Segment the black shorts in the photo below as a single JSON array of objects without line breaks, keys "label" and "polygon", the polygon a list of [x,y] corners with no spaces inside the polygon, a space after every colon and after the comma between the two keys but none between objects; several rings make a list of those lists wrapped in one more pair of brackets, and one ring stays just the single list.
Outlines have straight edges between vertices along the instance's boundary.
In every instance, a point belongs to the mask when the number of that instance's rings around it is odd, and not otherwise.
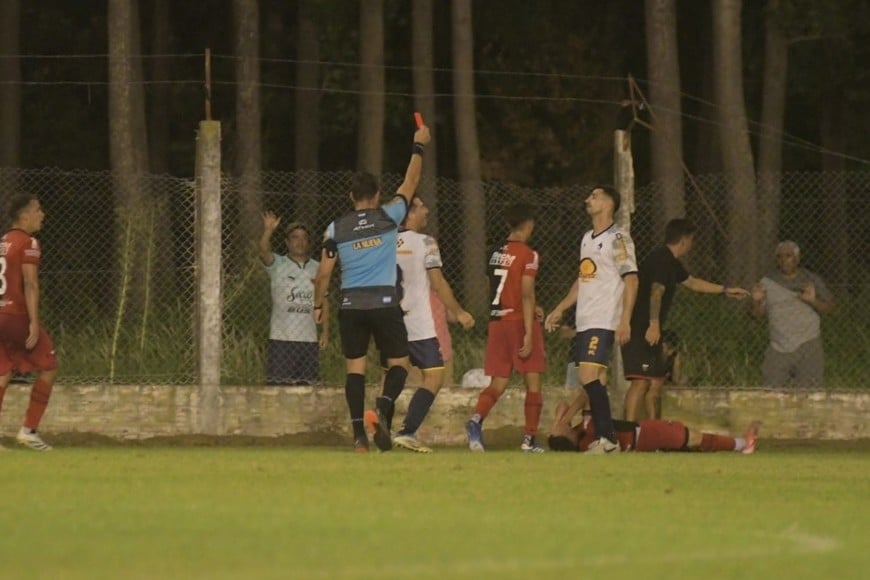
[{"label": "black shorts", "polygon": [[388,358],[399,358],[408,356],[408,348],[407,333],[404,323],[404,315],[399,305],[383,308],[362,310],[352,309],[340,309],[338,315],[343,355],[350,360],[366,356],[371,338],[374,337],[376,347],[382,355]]},{"label": "black shorts", "polygon": [[632,336],[628,343],[622,346],[623,363],[624,375],[626,379],[654,379],[665,378],[667,374],[667,361],[663,355],[661,339],[656,345],[649,345],[644,336]]}]

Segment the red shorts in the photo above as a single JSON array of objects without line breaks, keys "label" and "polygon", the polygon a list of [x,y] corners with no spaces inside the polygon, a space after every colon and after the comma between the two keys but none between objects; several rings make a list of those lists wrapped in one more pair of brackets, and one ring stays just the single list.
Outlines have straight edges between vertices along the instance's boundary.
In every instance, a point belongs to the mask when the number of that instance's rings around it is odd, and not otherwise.
[{"label": "red shorts", "polygon": [[13,369],[23,374],[35,371],[48,371],[56,369],[58,365],[52,340],[44,328],[40,324],[38,340],[33,349],[28,350],[25,345],[29,331],[29,318],[25,315],[0,314],[0,375],[9,374]]},{"label": "red shorts", "polygon": [[538,321],[533,322],[532,351],[528,358],[521,359],[518,353],[522,346],[525,333],[523,320],[496,320],[489,323],[484,365],[485,374],[491,377],[509,378],[513,369],[522,374],[529,373],[542,373],[546,369],[543,336],[541,326]]},{"label": "red shorts", "polygon": [[639,420],[640,431],[636,441],[636,452],[670,451],[683,450],[688,441],[688,431],[682,422],[675,421],[653,420]]}]

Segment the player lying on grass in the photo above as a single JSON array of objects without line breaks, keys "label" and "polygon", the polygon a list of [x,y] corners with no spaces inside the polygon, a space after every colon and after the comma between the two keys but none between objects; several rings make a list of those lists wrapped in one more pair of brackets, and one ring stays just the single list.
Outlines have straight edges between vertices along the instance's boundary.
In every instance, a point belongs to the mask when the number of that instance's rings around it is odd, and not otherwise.
[{"label": "player lying on grass", "polygon": [[[677,421],[670,421],[649,419],[636,422],[614,420],[614,425],[617,439],[622,451],[652,452],[657,451],[734,451],[746,454],[755,453],[757,434],[760,424],[757,420],[751,423],[743,437],[737,438],[694,430]],[[549,447],[555,451],[574,451],[585,452],[593,442],[597,440],[593,424],[587,414],[588,405],[585,392],[581,391],[570,405],[564,402],[558,403],[553,425],[548,440]],[[572,420],[582,409],[584,412],[581,420],[577,425],[572,425]]]}]

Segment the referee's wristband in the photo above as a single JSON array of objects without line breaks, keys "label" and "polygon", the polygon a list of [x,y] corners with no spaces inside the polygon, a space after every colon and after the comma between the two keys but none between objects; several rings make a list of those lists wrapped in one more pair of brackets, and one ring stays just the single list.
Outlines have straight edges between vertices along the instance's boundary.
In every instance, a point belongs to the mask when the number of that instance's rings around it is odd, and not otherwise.
[{"label": "referee's wristband", "polygon": [[415,154],[422,156],[423,156],[424,150],[424,146],[423,144],[418,142],[414,142],[412,150],[412,155]]},{"label": "referee's wristband", "polygon": [[728,290],[728,288],[725,284],[724,286],[723,284],[721,294],[726,294]]}]

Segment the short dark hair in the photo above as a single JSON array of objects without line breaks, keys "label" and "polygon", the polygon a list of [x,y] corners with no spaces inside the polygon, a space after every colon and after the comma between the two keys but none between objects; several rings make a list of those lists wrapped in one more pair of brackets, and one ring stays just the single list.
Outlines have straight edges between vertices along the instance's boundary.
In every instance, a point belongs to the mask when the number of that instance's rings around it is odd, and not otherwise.
[{"label": "short dark hair", "polygon": [[509,205],[505,210],[505,220],[510,229],[514,230],[526,221],[534,221],[536,218],[536,208],[532,204],[525,202],[516,202]]},{"label": "short dark hair", "polygon": [[351,187],[351,196],[356,201],[360,201],[369,200],[375,197],[379,190],[379,185],[377,179],[372,173],[362,172],[356,174],[353,179]]},{"label": "short dark hair", "polygon": [[296,230],[300,230],[304,231],[310,240],[311,237],[311,233],[307,225],[302,222],[295,221],[287,225],[285,229],[285,238],[288,238],[292,232]]},{"label": "short dark hair", "polygon": [[621,204],[621,197],[619,193],[616,188],[610,185],[595,185],[592,190],[600,189],[605,192],[606,195],[611,198],[614,207],[613,211],[614,215],[619,209]]},{"label": "short dark hair", "polygon": [[665,231],[665,244],[677,244],[683,237],[695,235],[697,229],[695,225],[687,219],[683,218],[677,218],[669,221],[666,226]]},{"label": "short dark hair", "polygon": [[9,202],[7,215],[11,222],[16,222],[19,218],[22,211],[34,201],[38,201],[38,197],[33,194],[17,194],[12,197]]}]

